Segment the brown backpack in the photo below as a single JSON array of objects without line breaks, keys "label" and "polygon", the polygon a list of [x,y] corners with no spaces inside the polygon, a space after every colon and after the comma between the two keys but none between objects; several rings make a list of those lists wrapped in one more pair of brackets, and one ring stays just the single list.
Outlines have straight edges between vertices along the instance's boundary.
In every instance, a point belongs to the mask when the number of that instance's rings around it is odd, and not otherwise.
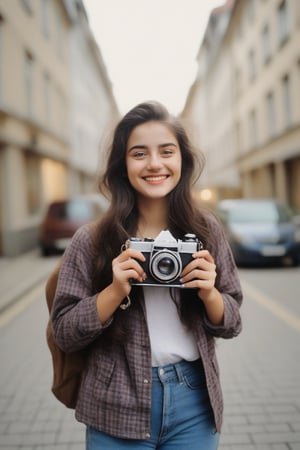
[{"label": "brown backpack", "polygon": [[[75,409],[76,405],[78,392],[80,386],[81,376],[85,363],[87,355],[87,351],[85,350],[78,351],[71,353],[65,353],[57,344],[54,338],[53,333],[51,320],[49,319],[46,332],[47,343],[51,353],[53,369],[53,378],[51,390],[57,399],[69,408]],[[64,258],[62,257],[53,271],[50,275],[46,283],[45,293],[49,314],[51,314],[60,269]],[[89,224],[91,230],[93,241],[96,234],[97,222]]]}]

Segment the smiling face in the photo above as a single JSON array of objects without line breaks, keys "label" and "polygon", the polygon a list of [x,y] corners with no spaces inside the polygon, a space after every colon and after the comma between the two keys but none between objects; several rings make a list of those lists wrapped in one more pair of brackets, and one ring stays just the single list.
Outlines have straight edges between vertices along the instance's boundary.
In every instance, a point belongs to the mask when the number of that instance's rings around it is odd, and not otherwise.
[{"label": "smiling face", "polygon": [[127,144],[126,163],[128,178],[131,185],[137,193],[139,199],[162,199],[173,190],[180,180],[182,162],[181,153],[177,139],[168,126],[158,121],[152,121],[141,124],[135,127],[130,135]]}]

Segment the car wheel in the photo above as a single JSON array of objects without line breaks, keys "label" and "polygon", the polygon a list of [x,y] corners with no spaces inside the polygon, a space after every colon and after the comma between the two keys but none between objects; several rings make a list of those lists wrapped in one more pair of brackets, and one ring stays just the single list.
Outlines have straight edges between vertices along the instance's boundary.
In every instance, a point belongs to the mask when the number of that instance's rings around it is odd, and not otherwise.
[{"label": "car wheel", "polygon": [[50,249],[46,247],[42,247],[41,250],[42,256],[46,257],[51,255],[51,253]]},{"label": "car wheel", "polygon": [[300,262],[300,257],[296,257],[298,256],[294,257],[293,256],[292,262],[292,266],[295,267],[299,266]]}]

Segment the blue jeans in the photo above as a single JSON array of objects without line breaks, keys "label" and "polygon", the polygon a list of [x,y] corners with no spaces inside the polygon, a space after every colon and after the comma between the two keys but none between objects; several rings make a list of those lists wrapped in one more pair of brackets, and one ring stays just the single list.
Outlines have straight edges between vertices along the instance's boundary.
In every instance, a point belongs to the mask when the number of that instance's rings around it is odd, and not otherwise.
[{"label": "blue jeans", "polygon": [[181,362],[160,367],[153,367],[152,372],[152,402],[151,425],[151,437],[147,440],[119,439],[87,426],[86,441],[86,450],[123,450],[127,449],[136,450],[145,449],[168,450],[216,450],[219,442],[219,433],[216,433],[213,415],[208,396],[204,373],[200,361],[192,362],[181,361]]}]

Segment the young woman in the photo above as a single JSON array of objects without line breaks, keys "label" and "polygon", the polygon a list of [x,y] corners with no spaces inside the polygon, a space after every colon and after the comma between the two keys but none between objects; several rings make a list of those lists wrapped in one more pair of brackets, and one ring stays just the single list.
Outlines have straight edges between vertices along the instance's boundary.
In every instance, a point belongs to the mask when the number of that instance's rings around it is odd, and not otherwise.
[{"label": "young woman", "polygon": [[[71,352],[85,348],[88,355],[76,407],[76,418],[87,425],[86,450],[109,449],[212,450],[217,449],[221,427],[223,406],[218,367],[215,352],[215,337],[232,338],[241,331],[240,307],[242,295],[235,263],[219,223],[211,214],[202,212],[194,203],[191,194],[191,183],[197,160],[185,131],[177,121],[171,118],[163,106],[154,102],[139,104],[126,114],[116,127],[105,173],[100,182],[101,188],[111,193],[111,205],[105,217],[99,222],[96,238],[91,235],[89,227],[85,226],[78,230],[66,252],[58,283],[52,318],[55,339],[64,351]],[[130,245],[124,245],[130,237],[155,239],[162,230],[168,230],[179,245],[187,233],[194,234],[203,244],[203,249],[195,248],[179,276],[178,287],[171,287],[163,282],[147,284],[149,255]],[[150,248],[152,240],[146,239],[146,245]],[[199,173],[203,167],[200,159]]]}]

